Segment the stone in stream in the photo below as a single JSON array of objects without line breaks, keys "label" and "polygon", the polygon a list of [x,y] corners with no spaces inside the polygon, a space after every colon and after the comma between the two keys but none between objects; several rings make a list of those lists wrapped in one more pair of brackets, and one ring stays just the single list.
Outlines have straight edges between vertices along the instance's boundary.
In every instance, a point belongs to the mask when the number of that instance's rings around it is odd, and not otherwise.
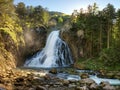
[{"label": "stone in stream", "polygon": [[36,90],[48,90],[44,87],[39,85],[39,86],[36,87]]},{"label": "stone in stream", "polygon": [[116,90],[113,86],[107,85],[103,87],[103,90]]},{"label": "stone in stream", "polygon": [[89,78],[89,74],[85,73],[83,73],[80,75],[81,79],[84,79]]},{"label": "stone in stream", "polygon": [[63,85],[68,86],[69,84],[69,80],[63,80]]},{"label": "stone in stream", "polygon": [[89,78],[85,78],[87,79],[82,79],[79,81],[81,85],[90,85],[94,83],[95,83],[95,81]]},{"label": "stone in stream", "polygon": [[89,86],[90,90],[97,90],[98,89],[98,85],[95,83],[93,83]]},{"label": "stone in stream", "polygon": [[56,74],[57,74],[57,69],[53,68],[49,71],[49,73]]},{"label": "stone in stream", "polygon": [[107,82],[104,81],[100,83],[100,87],[101,86],[103,90],[116,90],[115,87],[111,86],[109,82],[105,81]]},{"label": "stone in stream", "polygon": [[0,84],[0,90],[7,90],[4,85]]},{"label": "stone in stream", "polygon": [[79,85],[78,88],[77,86],[75,90],[90,90],[86,87],[88,86],[82,86],[80,87]]}]

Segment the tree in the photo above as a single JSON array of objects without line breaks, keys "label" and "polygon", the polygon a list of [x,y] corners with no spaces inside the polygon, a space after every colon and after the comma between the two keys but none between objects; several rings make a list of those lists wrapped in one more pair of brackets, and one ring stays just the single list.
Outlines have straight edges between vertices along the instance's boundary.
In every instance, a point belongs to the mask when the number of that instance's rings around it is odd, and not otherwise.
[{"label": "tree", "polygon": [[21,19],[25,19],[26,12],[26,8],[24,3],[22,2],[18,3],[18,5],[16,7],[16,13],[18,13],[18,15]]},{"label": "tree", "polygon": [[43,9],[43,22],[45,26],[48,26],[48,22],[50,18],[47,8]]},{"label": "tree", "polygon": [[108,4],[106,8],[103,9],[104,16],[107,21],[107,29],[106,27],[107,33],[107,48],[110,48],[110,38],[112,41],[111,37],[112,33],[110,32],[112,32],[113,20],[114,18],[115,20],[115,9],[113,5],[109,4]]},{"label": "tree", "polygon": [[116,15],[116,20],[115,18],[114,23],[113,36],[115,46],[119,47],[120,43],[120,10],[119,8]]}]

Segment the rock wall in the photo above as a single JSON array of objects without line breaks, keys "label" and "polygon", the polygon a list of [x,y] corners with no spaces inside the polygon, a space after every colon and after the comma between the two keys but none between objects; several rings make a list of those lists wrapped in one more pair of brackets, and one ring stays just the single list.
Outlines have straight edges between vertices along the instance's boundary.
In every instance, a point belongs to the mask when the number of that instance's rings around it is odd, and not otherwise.
[{"label": "rock wall", "polygon": [[17,52],[17,48],[14,42],[8,34],[2,34],[4,33],[0,31],[0,71],[5,71],[7,69],[15,68],[16,66],[16,56],[15,58],[16,54],[18,57]]},{"label": "rock wall", "polygon": [[46,30],[42,30],[38,31],[34,30],[28,30],[24,32],[24,36],[25,44],[23,56],[24,57],[23,64],[26,59],[27,58],[33,55],[40,50],[42,50],[42,49],[45,45],[46,42],[47,32]]},{"label": "rock wall", "polygon": [[[22,37],[21,37],[18,35],[16,35],[18,39],[19,43],[18,41],[18,44],[16,44],[9,34],[7,34],[2,31],[0,31],[0,71],[6,71],[13,68],[16,68],[16,66],[20,66],[24,64],[24,62],[28,56],[30,56],[37,52],[37,51],[42,49],[44,47],[47,33],[46,34],[46,30],[38,32],[39,31],[33,30],[34,31],[30,30],[28,31],[23,32],[23,33]],[[22,40],[24,41],[20,41],[19,37],[20,38],[24,39]]]},{"label": "rock wall", "polygon": [[79,58],[83,56],[83,42],[84,32],[82,30],[74,31],[68,30],[70,31],[65,31],[61,32],[61,37],[69,46],[71,50],[73,57],[73,58],[75,61],[79,59]]}]

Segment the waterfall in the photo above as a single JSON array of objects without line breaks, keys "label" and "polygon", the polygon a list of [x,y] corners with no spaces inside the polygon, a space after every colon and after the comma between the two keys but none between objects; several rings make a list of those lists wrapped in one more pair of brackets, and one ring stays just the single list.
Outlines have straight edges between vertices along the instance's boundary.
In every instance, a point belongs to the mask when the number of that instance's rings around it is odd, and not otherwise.
[{"label": "waterfall", "polygon": [[68,46],[59,36],[59,31],[52,31],[48,37],[47,40],[45,48],[44,47],[42,51],[40,51],[31,58],[26,60],[25,64],[23,65],[26,67],[38,67],[45,68],[58,67],[62,67],[71,66],[69,65],[73,64],[73,62],[69,47]]}]

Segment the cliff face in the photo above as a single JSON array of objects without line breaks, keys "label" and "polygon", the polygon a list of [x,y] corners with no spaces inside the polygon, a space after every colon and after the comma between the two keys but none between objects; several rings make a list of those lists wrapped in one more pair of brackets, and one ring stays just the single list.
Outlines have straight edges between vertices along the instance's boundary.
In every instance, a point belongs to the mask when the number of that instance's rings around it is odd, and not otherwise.
[{"label": "cliff face", "polygon": [[46,30],[38,30],[40,31],[32,30],[28,30],[30,31],[25,31],[24,34],[25,45],[24,49],[24,53],[21,53],[24,55],[21,55],[25,58],[24,59],[22,62],[24,63],[25,59],[33,55],[40,50],[42,50],[42,49],[45,45],[46,42],[47,32]]},{"label": "cliff face", "polygon": [[71,50],[73,57],[73,58],[75,61],[79,59],[79,58],[83,56],[83,47],[82,49],[83,44],[83,40],[84,34],[82,30],[76,31],[78,32],[73,31],[69,31],[71,30],[67,31],[61,32],[61,37],[69,46]]},{"label": "cliff face", "polygon": [[0,29],[0,71],[6,71],[13,68],[16,68],[16,66],[20,66],[23,65],[26,58],[27,57],[32,55],[39,50],[41,50],[44,46],[46,38],[46,32],[45,30],[43,31],[38,32],[34,30],[32,31],[26,31],[18,35],[19,34],[15,33],[16,37],[17,44],[10,35],[9,33],[3,32],[5,31]]},{"label": "cliff face", "polygon": [[8,34],[2,34],[4,33],[0,31],[0,70],[6,71],[4,70],[14,68],[16,67],[16,61],[17,47],[14,42]]}]

